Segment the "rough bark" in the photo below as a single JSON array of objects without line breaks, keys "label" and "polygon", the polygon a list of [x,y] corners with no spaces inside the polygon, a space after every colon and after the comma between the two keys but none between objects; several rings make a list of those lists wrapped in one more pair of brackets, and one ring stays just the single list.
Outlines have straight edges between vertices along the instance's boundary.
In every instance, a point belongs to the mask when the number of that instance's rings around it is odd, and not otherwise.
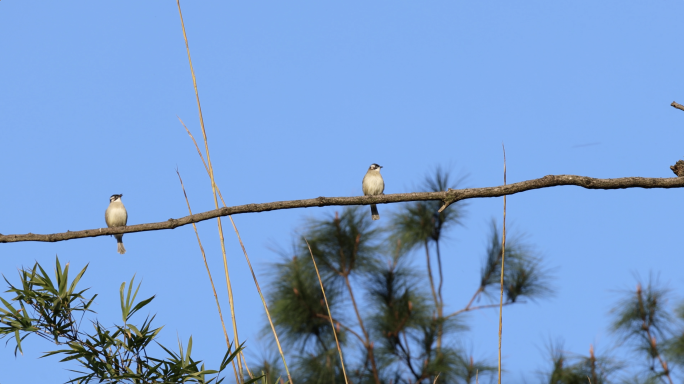
[{"label": "rough bark", "polygon": [[684,160],[678,160],[675,165],[671,166],[670,167],[673,172],[674,173],[679,177],[684,177]]},{"label": "rough bark", "polygon": [[254,213],[285,209],[332,206],[382,204],[415,201],[439,200],[443,202],[445,207],[457,201],[476,198],[499,197],[536,189],[567,185],[574,185],[589,189],[664,188],[684,188],[684,177],[670,178],[654,178],[632,177],[609,179],[600,179],[582,176],[568,175],[549,175],[544,177],[503,186],[451,190],[440,192],[406,193],[369,196],[341,197],[320,197],[311,199],[284,201],[256,204],[250,204],[221,208],[176,219],[171,219],[161,222],[132,225],[124,227],[91,229],[50,234],[40,234],[0,235],[0,243],[20,242],[25,241],[54,242],[81,238],[149,231],[170,229],[219,217],[247,213]]}]

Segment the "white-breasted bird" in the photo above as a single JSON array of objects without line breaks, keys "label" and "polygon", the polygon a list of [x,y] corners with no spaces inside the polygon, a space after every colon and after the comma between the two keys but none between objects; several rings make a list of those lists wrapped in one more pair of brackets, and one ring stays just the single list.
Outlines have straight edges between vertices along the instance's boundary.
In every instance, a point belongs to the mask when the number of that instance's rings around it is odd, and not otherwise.
[{"label": "white-breasted bird", "polygon": [[[105,220],[108,227],[117,227],[126,226],[127,220],[127,212],[121,200],[122,194],[115,194],[110,197],[110,203],[105,213]],[[123,234],[117,234],[119,235],[114,235],[117,241],[117,250],[119,254],[125,254],[126,251],[122,241]]]},{"label": "white-breasted bird", "polygon": [[[385,185],[381,174],[380,173],[380,169],[383,167],[374,163],[370,165],[370,166],[366,174],[363,179],[362,184],[362,188],[364,195],[379,195],[383,194]],[[376,204],[371,204],[371,212],[373,220],[379,220],[380,217],[377,208]]]}]

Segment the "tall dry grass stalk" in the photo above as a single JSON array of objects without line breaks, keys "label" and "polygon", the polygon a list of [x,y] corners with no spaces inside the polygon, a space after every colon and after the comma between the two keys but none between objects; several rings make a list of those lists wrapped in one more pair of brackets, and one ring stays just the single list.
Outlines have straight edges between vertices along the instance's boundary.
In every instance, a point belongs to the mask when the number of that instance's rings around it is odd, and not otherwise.
[{"label": "tall dry grass stalk", "polygon": [[[208,146],[208,142],[202,114],[201,106],[194,69],[192,63],[188,40],[181,11],[180,0],[176,0],[180,19],[190,67],[198,108],[200,123],[204,140],[208,166],[212,187],[212,192],[216,209],[219,208],[212,164],[210,158],[210,154]],[[218,228],[221,246],[224,265],[224,271],[227,287],[231,312],[231,316],[234,334],[234,339],[236,346],[239,345],[239,340],[232,288],[230,281],[225,247],[224,236],[220,217],[217,218]],[[238,357],[237,362],[239,374],[238,384],[240,384],[244,375],[242,368],[242,362]]]},{"label": "tall dry grass stalk", "polygon": [[[261,290],[255,274],[250,261],[245,247],[242,241],[237,228],[231,216],[229,216],[230,220],[237,235],[251,273],[255,283],[255,285],[259,294],[266,313],[280,354],[288,377],[289,383],[293,384],[293,382],[289,372],[281,345],[269,311],[264,297]],[[223,202],[223,203],[225,207],[225,202]],[[244,360],[244,354],[243,357]]]},{"label": "tall dry grass stalk", "polygon": [[[504,194],[503,203],[503,233],[502,237],[501,276],[501,289],[500,298],[499,331],[498,336],[499,340],[498,347],[498,384],[501,384],[501,365],[502,331],[502,311],[503,307],[504,285],[504,270],[505,252],[506,230],[506,197]],[[502,142],[503,155],[504,159],[504,185],[506,185],[506,162],[505,147]]]},{"label": "tall dry grass stalk", "polygon": [[246,369],[248,374],[250,378],[250,379],[254,379],[254,377],[252,373],[247,364],[246,360],[244,356],[244,353],[241,352],[239,355],[240,358],[241,356],[244,366],[245,364],[245,369]]},{"label": "tall dry grass stalk", "polygon": [[[192,223],[204,262],[206,268],[213,292],[216,302],[224,335],[227,345],[228,351],[232,348],[227,333],[219,301],[213,280],[207,261],[205,252],[200,239],[197,228],[196,223]],[[176,170],[184,195],[189,211],[190,215],[192,215],[191,207],[184,186],[181,176],[177,168]],[[233,367],[236,377],[236,381],[238,380],[237,376],[238,374],[234,359],[232,362]]]},{"label": "tall dry grass stalk", "polygon": [[326,306],[332,329],[335,338],[336,344],[340,358],[343,374],[345,379],[345,383],[348,384],[348,380],[344,363],[343,358],[342,352],[340,347],[332,315],[329,306],[320,274],[313,254],[308,241],[304,238],[311,255],[313,264],[315,268],[319,282]]},{"label": "tall dry grass stalk", "polygon": [[[289,372],[281,345],[268,308],[252,266],[247,252],[235,223],[230,214],[229,218],[235,231],[249,267],[266,313],[280,354],[290,383],[293,383]],[[209,173],[209,169],[204,159],[200,149],[194,137],[180,117],[178,117],[179,120],[192,140],[208,174]],[[227,206],[217,185],[216,190],[224,207]],[[245,366],[251,378],[253,377],[246,364],[246,361],[242,352],[242,360],[245,361]]]},{"label": "tall dry grass stalk", "polygon": [[433,382],[433,384],[436,384],[439,377],[441,373],[438,373],[438,374],[435,378]]}]

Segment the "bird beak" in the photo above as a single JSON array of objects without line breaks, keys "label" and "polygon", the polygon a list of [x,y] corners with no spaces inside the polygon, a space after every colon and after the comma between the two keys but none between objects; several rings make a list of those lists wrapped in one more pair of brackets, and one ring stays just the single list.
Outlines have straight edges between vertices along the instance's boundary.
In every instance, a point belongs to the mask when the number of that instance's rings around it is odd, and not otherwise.
[{"label": "bird beak", "polygon": [[381,168],[383,168],[383,166],[378,166]]}]

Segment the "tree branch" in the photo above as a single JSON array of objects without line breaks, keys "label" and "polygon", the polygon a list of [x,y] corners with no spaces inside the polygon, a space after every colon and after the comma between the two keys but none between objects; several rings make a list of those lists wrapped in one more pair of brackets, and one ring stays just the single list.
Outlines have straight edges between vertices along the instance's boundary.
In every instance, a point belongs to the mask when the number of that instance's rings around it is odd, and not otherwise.
[{"label": "tree branch", "polygon": [[[344,328],[352,334],[357,337],[362,344],[366,344],[363,338],[356,332],[352,329],[339,321],[333,318],[332,321],[337,324]],[[331,322],[331,318],[329,316],[322,314],[317,314],[319,313],[315,314],[316,317],[324,319]]]},{"label": "tree branch", "polygon": [[671,104],[672,107],[679,109],[684,111],[684,106],[674,101]]},{"label": "tree branch", "polygon": [[494,308],[502,306],[506,306],[514,304],[523,303],[527,303],[524,301],[517,301],[513,302],[508,302],[501,304],[491,304],[472,307],[469,306],[464,308],[460,310],[458,310],[445,317],[447,319],[465,312],[488,308]]},{"label": "tree branch", "polygon": [[600,179],[582,176],[568,175],[549,175],[544,177],[503,186],[451,190],[440,192],[429,192],[347,197],[320,197],[312,199],[283,201],[257,204],[249,204],[222,208],[162,222],[133,225],[124,227],[105,228],[50,234],[0,235],[0,243],[29,241],[52,242],[81,238],[149,231],[170,229],[219,217],[247,213],[252,213],[286,209],[314,207],[355,205],[382,204],[415,201],[440,200],[447,206],[455,202],[466,199],[504,196],[531,190],[566,185],[574,185],[589,189],[662,188],[684,188],[684,177],[676,178],[652,178],[630,177],[611,179]]}]

